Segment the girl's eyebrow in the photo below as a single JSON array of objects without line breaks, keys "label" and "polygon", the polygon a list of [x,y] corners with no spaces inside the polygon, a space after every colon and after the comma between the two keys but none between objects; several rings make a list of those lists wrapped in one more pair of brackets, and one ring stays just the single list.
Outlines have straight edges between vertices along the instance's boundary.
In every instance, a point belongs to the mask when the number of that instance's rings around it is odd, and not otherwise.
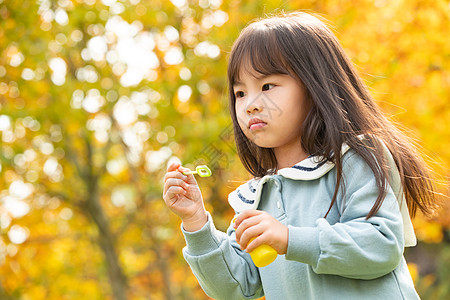
[{"label": "girl's eyebrow", "polygon": [[233,88],[235,86],[243,86],[244,84],[243,83],[239,81],[235,81],[233,84]]}]

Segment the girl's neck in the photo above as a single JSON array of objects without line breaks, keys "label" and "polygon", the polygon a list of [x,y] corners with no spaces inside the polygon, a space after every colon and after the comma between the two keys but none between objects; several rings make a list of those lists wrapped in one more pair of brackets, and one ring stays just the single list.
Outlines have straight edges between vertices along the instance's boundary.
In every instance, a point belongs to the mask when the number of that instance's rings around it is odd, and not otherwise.
[{"label": "girl's neck", "polygon": [[274,153],[277,161],[277,170],[284,168],[292,167],[292,166],[305,159],[309,156],[303,149],[302,147],[297,144],[298,145],[293,145],[296,147],[287,147],[273,148]]}]

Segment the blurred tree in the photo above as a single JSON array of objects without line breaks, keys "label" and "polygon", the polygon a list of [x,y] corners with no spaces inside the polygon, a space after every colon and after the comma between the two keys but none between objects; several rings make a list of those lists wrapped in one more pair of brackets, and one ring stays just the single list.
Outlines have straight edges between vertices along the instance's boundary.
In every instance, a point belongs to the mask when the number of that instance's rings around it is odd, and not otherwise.
[{"label": "blurred tree", "polygon": [[[174,237],[173,223],[161,200],[161,181],[167,160],[175,154],[191,162],[205,146],[194,142],[191,149],[179,146],[190,141],[210,139],[228,125],[220,100],[208,105],[206,95],[213,98],[222,98],[224,63],[218,68],[207,68],[203,63],[216,64],[222,55],[219,46],[206,38],[213,27],[221,27],[229,17],[217,4],[189,5],[183,2],[133,1],[129,2],[105,1],[24,1],[2,3],[1,68],[2,189],[2,286],[6,294],[36,299],[87,298],[103,299],[111,297],[118,299],[161,297],[171,299],[191,292],[172,288],[172,283],[182,284],[187,268],[178,253],[182,246],[182,239],[178,232]],[[212,129],[198,124],[200,120],[213,124]],[[215,180],[210,189],[217,189],[221,180]],[[191,288],[198,289],[191,279]]]},{"label": "blurred tree", "polygon": [[[180,159],[190,168],[204,162],[213,168],[213,177],[199,180],[208,210],[213,213],[217,228],[225,230],[233,213],[226,202],[228,192],[248,178],[236,155],[227,108],[226,65],[227,54],[239,32],[251,19],[280,10],[309,9],[322,14],[335,25],[339,37],[389,116],[409,130],[438,162],[433,167],[447,179],[450,159],[449,135],[450,127],[444,122],[449,116],[450,76],[449,72],[450,42],[444,37],[450,21],[448,1],[333,1],[271,1],[171,0],[66,0],[16,1],[0,0],[0,229],[0,299],[207,299],[180,254],[184,243],[177,218],[168,212],[161,198],[163,177],[168,160]],[[439,244],[450,224],[444,210],[441,218],[429,223],[420,218],[415,222],[419,239]],[[448,291],[435,283],[448,278],[448,272],[440,271],[430,279],[420,277],[418,288],[421,293],[446,298]],[[449,249],[438,252],[448,261]],[[448,195],[447,186],[442,185],[442,191]]]}]

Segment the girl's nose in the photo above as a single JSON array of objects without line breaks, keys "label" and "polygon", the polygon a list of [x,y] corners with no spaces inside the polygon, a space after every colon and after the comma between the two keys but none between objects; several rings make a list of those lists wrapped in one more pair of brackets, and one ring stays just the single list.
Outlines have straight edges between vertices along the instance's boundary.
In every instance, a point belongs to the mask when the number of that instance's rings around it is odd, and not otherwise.
[{"label": "girl's nose", "polygon": [[250,98],[249,96],[249,102],[246,107],[246,110],[247,114],[251,114],[257,112],[262,112],[263,110],[263,106],[259,98],[260,98],[261,94],[260,94],[253,98]]}]

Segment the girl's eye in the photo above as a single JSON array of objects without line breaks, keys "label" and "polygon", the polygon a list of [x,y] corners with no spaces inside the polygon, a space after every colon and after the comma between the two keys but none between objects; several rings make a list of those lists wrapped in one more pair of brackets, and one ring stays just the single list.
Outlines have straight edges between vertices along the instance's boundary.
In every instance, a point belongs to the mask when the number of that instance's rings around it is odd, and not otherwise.
[{"label": "girl's eye", "polygon": [[235,97],[238,98],[244,97],[245,95],[243,91],[239,91],[235,93]]},{"label": "girl's eye", "polygon": [[275,85],[273,84],[265,84],[262,86],[262,90],[265,91],[272,89]]}]

